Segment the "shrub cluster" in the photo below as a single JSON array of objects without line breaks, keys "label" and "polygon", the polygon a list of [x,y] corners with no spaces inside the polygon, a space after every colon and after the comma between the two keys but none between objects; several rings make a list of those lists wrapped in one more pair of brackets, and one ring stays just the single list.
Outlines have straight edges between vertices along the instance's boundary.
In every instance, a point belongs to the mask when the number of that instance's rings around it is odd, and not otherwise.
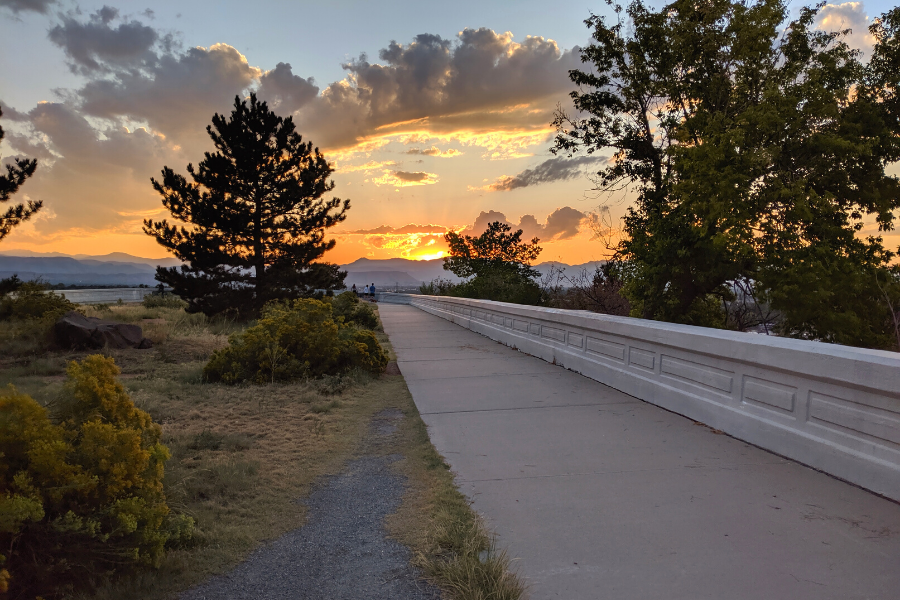
[{"label": "shrub cluster", "polygon": [[343,317],[345,323],[353,323],[368,329],[375,329],[378,325],[378,320],[374,310],[369,303],[361,302],[356,294],[348,290],[333,298],[331,302],[333,313],[335,317]]},{"label": "shrub cluster", "polygon": [[54,321],[64,314],[77,308],[75,304],[69,301],[63,296],[47,290],[47,286],[37,281],[22,282],[17,276],[0,280],[0,320],[37,320]]},{"label": "shrub cluster", "polygon": [[174,294],[166,292],[159,293],[155,292],[144,297],[141,304],[146,308],[166,308],[181,309],[185,308],[189,305],[178,296]]},{"label": "shrub cluster", "polygon": [[356,368],[376,374],[382,372],[387,364],[387,356],[372,332],[360,329],[335,317],[331,302],[310,299],[299,299],[292,302],[275,302],[266,306],[257,324],[229,338],[229,346],[214,353],[203,372],[207,381],[231,384],[247,381],[259,383],[291,380],[301,378],[319,378],[326,375],[335,375]]},{"label": "shrub cluster", "polygon": [[68,365],[66,391],[51,412],[27,395],[19,393],[11,386],[0,393],[0,524],[0,547],[6,555],[0,576],[0,591],[7,587],[11,597],[60,596],[120,569],[141,565],[158,566],[166,546],[185,542],[192,536],[193,522],[188,516],[170,514],[163,490],[164,465],[170,454],[160,442],[161,429],[146,412],[136,408],[116,376],[120,373],[112,358],[96,355]]},{"label": "shrub cluster", "polygon": [[542,300],[542,291],[540,286],[532,279],[517,273],[498,269],[477,275],[469,280],[458,283],[454,283],[441,279],[437,279],[427,284],[423,284],[419,289],[421,294],[482,299],[528,305],[539,305]]}]

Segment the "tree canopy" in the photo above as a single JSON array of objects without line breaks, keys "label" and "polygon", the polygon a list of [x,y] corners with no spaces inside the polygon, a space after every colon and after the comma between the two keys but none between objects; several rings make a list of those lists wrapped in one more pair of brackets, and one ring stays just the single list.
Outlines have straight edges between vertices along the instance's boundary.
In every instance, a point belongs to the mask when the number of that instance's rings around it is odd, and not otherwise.
[{"label": "tree canopy", "polygon": [[334,264],[317,262],[336,242],[325,238],[325,230],[344,220],[350,200],[322,198],[335,187],[328,178],[333,171],[321,153],[297,133],[291,117],[281,118],[251,94],[248,102],[236,97],[230,119],[216,113],[207,129],[217,151],[205,154],[198,167],[186,166],[192,181],[164,166],[161,180],[150,180],[174,218],[188,226],[146,219],[143,230],[187,264],[179,268],[158,268],[156,278],[189,302],[188,310],[214,314],[232,310],[246,316],[256,316],[267,301],[309,296],[318,288],[331,289],[341,287],[344,275]]},{"label": "tree canopy", "polygon": [[449,246],[450,256],[444,259],[443,269],[470,280],[453,288],[453,295],[529,304],[537,304],[540,300],[540,287],[532,280],[540,274],[530,266],[542,250],[538,245],[539,239],[535,238],[528,242],[521,242],[523,230],[512,231],[511,225],[495,221],[479,236],[462,235],[451,231],[444,235]]},{"label": "tree canopy", "polygon": [[[889,268],[893,255],[876,233],[892,230],[900,198],[900,181],[885,173],[885,166],[900,159],[900,9],[894,9],[875,21],[869,30],[877,42],[868,63],[844,41],[847,32],[826,32],[814,28],[819,6],[800,9],[798,18],[785,25],[789,10],[786,1],[676,0],[655,11],[638,0],[624,8],[609,1],[615,12],[614,23],[594,14],[586,21],[594,40],[581,54],[590,69],[570,71],[576,114],[557,113],[555,151],[569,154],[614,149],[613,160],[596,175],[597,187],[607,192],[633,186],[638,196],[624,218],[624,235],[617,257],[630,263],[631,278],[625,289],[637,317],[719,326],[733,294],[729,281],[749,282],[761,298],[780,313],[783,333],[849,344],[877,346],[887,344],[891,320],[875,280],[896,281]],[[863,237],[865,225],[873,224],[877,232]]]},{"label": "tree canopy", "polygon": [[[12,195],[16,193],[23,183],[35,173],[37,166],[37,159],[15,158],[14,164],[6,164],[6,174],[0,174],[0,203],[5,203],[9,201]],[[12,206],[0,215],[0,240],[6,237],[14,227],[27,220],[40,210],[42,206],[42,201],[30,201]],[[6,134],[0,126],[0,143]],[[2,116],[2,109],[0,109],[0,116]]]}]

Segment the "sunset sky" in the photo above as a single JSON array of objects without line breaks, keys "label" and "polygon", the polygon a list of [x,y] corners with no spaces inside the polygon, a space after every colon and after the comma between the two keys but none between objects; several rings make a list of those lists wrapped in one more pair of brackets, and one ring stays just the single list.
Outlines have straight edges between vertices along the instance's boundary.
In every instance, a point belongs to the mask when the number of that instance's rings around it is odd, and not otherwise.
[{"label": "sunset sky", "polygon": [[[333,231],[339,245],[325,259],[343,264],[359,258],[437,258],[446,247],[442,235],[449,229],[478,229],[491,220],[504,219],[542,240],[542,259],[574,263],[604,258],[605,250],[591,235],[584,219],[601,203],[609,204],[614,218],[622,215],[630,197],[598,197],[587,177],[609,154],[571,160],[551,156],[552,110],[570,105],[568,70],[580,66],[577,47],[589,43],[584,18],[608,10],[601,0],[493,2],[489,0],[441,2],[303,1],[285,2],[177,1],[89,3],[45,0],[0,0],[0,122],[7,134],[0,151],[4,163],[16,156],[37,157],[38,171],[13,200],[43,199],[44,211],[0,243],[0,250],[101,254],[117,251],[148,257],[164,256],[165,251],[141,231],[141,219],[167,217],[149,181],[165,164],[184,174],[187,162],[197,163],[211,146],[205,128],[214,112],[228,113],[234,97],[255,90],[278,114],[292,114],[302,136],[319,147],[336,168],[334,196],[352,199],[347,221]],[[824,29],[854,28],[851,43],[866,50],[868,23],[895,3],[885,0],[827,6],[819,22]]]}]

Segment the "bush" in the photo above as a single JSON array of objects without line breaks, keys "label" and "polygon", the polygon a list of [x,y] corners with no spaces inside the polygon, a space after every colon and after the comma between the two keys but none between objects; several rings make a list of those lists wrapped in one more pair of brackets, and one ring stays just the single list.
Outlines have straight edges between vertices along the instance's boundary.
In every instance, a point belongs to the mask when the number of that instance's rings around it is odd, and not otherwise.
[{"label": "bush", "polygon": [[354,323],[362,327],[369,329],[375,329],[378,325],[378,320],[374,310],[369,303],[361,302],[355,293],[349,291],[341,294],[331,300],[333,313],[335,317],[343,317],[345,323]]},{"label": "bush", "polygon": [[178,296],[169,292],[157,293],[155,292],[144,297],[141,304],[146,308],[167,308],[182,309],[186,308],[188,304]]},{"label": "bush", "polygon": [[441,278],[436,278],[430,282],[421,284],[419,288],[419,293],[425,295],[448,296],[453,296],[452,290],[457,286],[452,281]]},{"label": "bush", "polygon": [[136,408],[116,376],[120,372],[113,359],[94,354],[83,361],[69,363],[67,389],[52,415],[29,396],[19,393],[11,386],[0,394],[0,490],[0,546],[10,554],[5,557],[10,595],[14,597],[55,596],[67,594],[119,569],[140,565],[158,566],[166,546],[190,539],[194,522],[188,517],[170,514],[163,491],[164,462],[170,457],[167,448],[160,443],[161,430],[148,414]]},{"label": "bush", "polygon": [[499,271],[478,275],[469,280],[456,285],[447,291],[450,296],[481,299],[527,305],[539,305],[542,298],[542,291],[539,285],[530,278],[513,273]]},{"label": "bush", "polygon": [[605,314],[627,316],[631,315],[631,306],[628,300],[623,294],[625,283],[625,267],[617,261],[607,261],[595,267],[592,273],[583,268],[574,276],[567,276],[562,269],[553,268],[544,286],[544,305],[552,307],[576,310],[585,310]]},{"label": "bush", "polygon": [[331,303],[312,299],[302,299],[291,302],[278,302],[267,305],[258,323],[241,333],[229,337],[229,346],[214,353],[204,370],[206,381],[233,384],[246,381],[258,383],[293,380],[299,378],[319,378],[326,375],[336,375],[357,367],[374,374],[382,373],[387,363],[387,356],[372,332],[360,330],[343,322],[341,318],[335,319]]},{"label": "bush", "polygon": [[54,321],[69,311],[76,310],[77,306],[60,295],[48,290],[46,285],[38,281],[21,282],[15,276],[0,281],[0,320],[35,320]]}]

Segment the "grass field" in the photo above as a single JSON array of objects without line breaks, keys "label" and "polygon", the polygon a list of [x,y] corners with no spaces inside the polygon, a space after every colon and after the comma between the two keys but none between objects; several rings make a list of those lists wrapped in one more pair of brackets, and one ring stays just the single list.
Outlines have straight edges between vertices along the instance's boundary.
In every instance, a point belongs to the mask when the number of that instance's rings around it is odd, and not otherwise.
[{"label": "grass field", "polygon": [[[227,335],[242,328],[238,323],[216,322],[175,309],[127,305],[85,309],[87,315],[140,324],[155,346],[151,350],[108,350],[122,370],[121,378],[136,405],[150,413],[163,429],[163,440],[172,453],[164,475],[170,508],[193,516],[197,524],[197,536],[192,547],[170,551],[159,570],[134,573],[101,583],[96,592],[83,597],[99,599],[142,598],[164,599],[238,563],[263,542],[304,524],[304,507],[298,500],[306,496],[320,477],[339,472],[348,460],[361,453],[390,453],[404,456],[395,466],[407,479],[408,488],[399,511],[388,520],[389,533],[412,549],[416,565],[453,599],[516,599],[524,594],[520,582],[509,571],[507,557],[493,549],[490,536],[455,486],[447,466],[431,444],[402,376],[386,374],[376,379],[361,372],[324,380],[259,386],[227,386],[202,382],[202,370],[211,352],[227,344]],[[0,334],[0,385],[11,383],[40,402],[51,403],[63,387],[66,361],[83,358],[87,353],[47,353],[39,350],[39,335],[20,336],[7,324]],[[406,415],[390,447],[367,448],[363,439],[373,414],[392,407]],[[378,332],[379,341],[391,353],[389,339]]]}]

